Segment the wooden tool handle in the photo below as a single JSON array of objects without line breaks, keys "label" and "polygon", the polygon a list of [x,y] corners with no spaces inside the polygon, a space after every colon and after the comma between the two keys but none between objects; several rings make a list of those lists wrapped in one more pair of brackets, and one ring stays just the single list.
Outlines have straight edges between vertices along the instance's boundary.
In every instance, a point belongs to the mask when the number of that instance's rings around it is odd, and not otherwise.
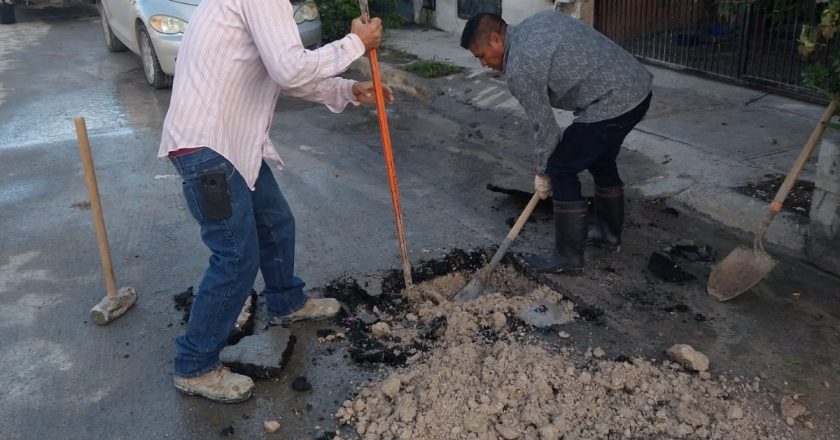
[{"label": "wooden tool handle", "polygon": [[773,206],[778,211],[798,178],[799,175],[806,164],[824,133],[829,122],[837,110],[838,104],[838,100],[832,100],[826,109],[820,121],[812,132],[810,137],[801,152],[797,160],[781,185],[773,201]]},{"label": "wooden tool handle", "polygon": [[518,218],[513,226],[509,232],[507,236],[508,239],[513,240],[517,237],[526,222],[541,199],[540,198],[538,193],[534,193],[534,194],[525,208]]},{"label": "wooden tool handle", "polygon": [[777,192],[764,219],[760,225],[754,238],[754,250],[763,250],[762,240],[770,224],[774,218],[781,210],[785,200],[813,152],[824,133],[827,127],[829,122],[836,112],[838,107],[838,101],[835,99],[830,102],[819,122],[812,132],[802,151]]},{"label": "wooden tool handle", "polygon": [[487,275],[494,270],[519,234],[535,208],[541,199],[537,193],[535,193],[530,200],[499,247],[484,271]]},{"label": "wooden tool handle", "polygon": [[108,297],[113,298],[117,298],[117,289],[112,266],[111,258],[97,183],[89,142],[85,121],[84,117],[76,117],[74,120],[76,128],[77,139],[79,144],[82,163],[84,169],[86,182],[90,201],[93,220],[96,232],[100,256]]}]

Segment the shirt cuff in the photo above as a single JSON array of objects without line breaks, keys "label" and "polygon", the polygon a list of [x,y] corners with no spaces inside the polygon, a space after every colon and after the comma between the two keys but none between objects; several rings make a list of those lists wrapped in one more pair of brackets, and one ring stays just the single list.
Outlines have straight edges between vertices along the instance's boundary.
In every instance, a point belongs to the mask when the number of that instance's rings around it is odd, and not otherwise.
[{"label": "shirt cuff", "polygon": [[356,98],[352,90],[353,85],[358,81],[350,80],[344,80],[340,86],[340,90],[341,96],[345,99],[347,103],[353,104],[355,106],[359,106],[360,102],[356,100]]}]

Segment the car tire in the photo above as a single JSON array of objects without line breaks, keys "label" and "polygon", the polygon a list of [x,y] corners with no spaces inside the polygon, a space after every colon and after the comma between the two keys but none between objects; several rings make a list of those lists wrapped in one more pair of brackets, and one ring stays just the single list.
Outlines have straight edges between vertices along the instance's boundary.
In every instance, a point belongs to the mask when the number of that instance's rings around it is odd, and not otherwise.
[{"label": "car tire", "polygon": [[0,24],[13,24],[16,22],[15,5],[12,3],[6,3],[0,0]]},{"label": "car tire", "polygon": [[171,87],[173,78],[162,71],[153,45],[150,37],[145,28],[141,28],[138,32],[138,38],[139,48],[144,74],[149,85],[156,89]]},{"label": "car tire", "polygon": [[106,47],[110,52],[118,52],[126,50],[126,46],[116,37],[111,28],[105,12],[104,7],[100,0],[97,4],[97,8],[100,16],[102,29]]}]

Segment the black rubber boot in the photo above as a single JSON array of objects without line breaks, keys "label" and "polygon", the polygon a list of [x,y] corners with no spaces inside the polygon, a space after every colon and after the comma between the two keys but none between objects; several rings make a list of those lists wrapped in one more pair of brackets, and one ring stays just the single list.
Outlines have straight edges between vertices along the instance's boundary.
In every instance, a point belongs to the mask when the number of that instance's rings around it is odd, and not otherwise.
[{"label": "black rubber boot", "polygon": [[620,252],[621,248],[621,236],[624,219],[624,192],[623,187],[618,186],[616,187],[596,187],[594,201],[595,225],[589,230],[588,237],[588,242],[596,246],[602,247],[614,252]]},{"label": "black rubber boot", "polygon": [[532,255],[525,258],[527,264],[536,270],[543,272],[562,273],[576,275],[583,273],[584,263],[584,245],[586,238],[586,221],[587,205],[586,201],[564,202],[554,201],[555,249],[550,255]]}]

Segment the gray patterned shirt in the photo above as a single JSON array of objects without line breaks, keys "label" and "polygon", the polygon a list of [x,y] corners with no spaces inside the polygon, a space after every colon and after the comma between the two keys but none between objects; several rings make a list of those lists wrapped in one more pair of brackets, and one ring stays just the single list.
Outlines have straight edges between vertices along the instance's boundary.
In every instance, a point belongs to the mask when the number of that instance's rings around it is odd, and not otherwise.
[{"label": "gray patterned shirt", "polygon": [[586,24],[561,12],[543,11],[525,19],[520,24],[508,26],[505,41],[505,72],[511,93],[521,104],[534,125],[536,143],[535,150],[538,169],[543,172],[548,158],[562,137],[563,131],[556,122],[552,107],[575,112],[575,122],[590,123],[614,118],[633,109],[644,100],[651,91],[652,75],[628,52]]}]

